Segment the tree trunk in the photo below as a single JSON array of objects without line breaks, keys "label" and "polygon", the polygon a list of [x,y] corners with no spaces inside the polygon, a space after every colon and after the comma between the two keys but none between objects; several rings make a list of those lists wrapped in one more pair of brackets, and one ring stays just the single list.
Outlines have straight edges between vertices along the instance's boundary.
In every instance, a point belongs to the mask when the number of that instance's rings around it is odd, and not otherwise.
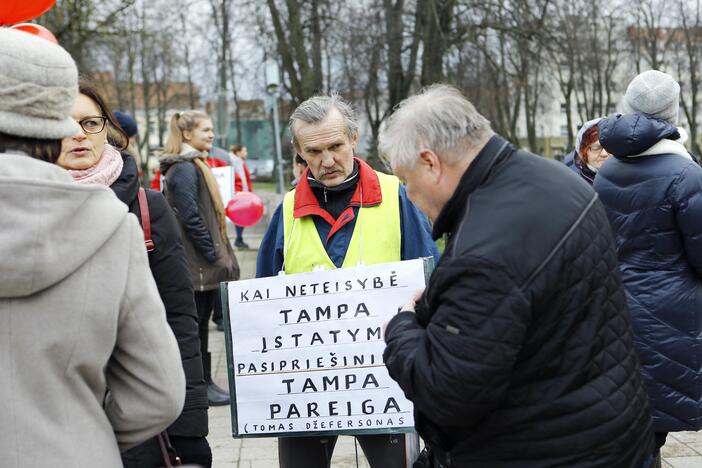
[{"label": "tree trunk", "polygon": [[192,63],[190,57],[189,39],[187,29],[187,24],[185,16],[185,13],[181,8],[179,16],[183,35],[187,38],[184,42],[184,62],[186,73],[186,77],[188,85],[188,100],[190,109],[194,109],[197,107],[197,103],[192,76]]},{"label": "tree trunk", "polygon": [[235,115],[236,139],[234,140],[235,144],[242,144],[243,140],[241,121],[240,103],[238,97],[238,93],[234,63],[231,51],[230,49],[229,60],[229,73],[230,79],[233,95],[233,99],[235,107]]},{"label": "tree trunk", "polygon": [[453,17],[453,12],[456,2],[455,0],[419,0],[417,4],[423,4],[422,10],[424,19],[424,35],[421,76],[420,80],[422,87],[443,81],[444,76],[443,69],[443,61],[448,45],[448,39]]}]

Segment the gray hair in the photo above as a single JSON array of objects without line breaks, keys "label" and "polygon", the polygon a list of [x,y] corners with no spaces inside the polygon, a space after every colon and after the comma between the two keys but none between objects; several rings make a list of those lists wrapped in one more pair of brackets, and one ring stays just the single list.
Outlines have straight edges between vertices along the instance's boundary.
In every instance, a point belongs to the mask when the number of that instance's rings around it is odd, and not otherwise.
[{"label": "gray hair", "polygon": [[401,102],[386,123],[379,136],[379,153],[393,170],[399,167],[411,169],[416,162],[419,154],[423,149],[431,149],[448,163],[458,162],[464,155],[466,150],[475,145],[486,133],[491,134],[490,122],[476,110],[474,106],[455,87],[447,85],[433,85],[422,90],[419,94],[410,97]]},{"label": "gray hair", "polygon": [[289,121],[289,127],[293,140],[293,144],[297,146],[295,130],[296,123],[300,121],[310,124],[318,123],[324,120],[335,107],[344,118],[347,136],[352,140],[358,129],[358,125],[355,112],[351,104],[346,101],[337,93],[333,93],[329,95],[319,95],[311,97],[299,105],[292,114]]}]

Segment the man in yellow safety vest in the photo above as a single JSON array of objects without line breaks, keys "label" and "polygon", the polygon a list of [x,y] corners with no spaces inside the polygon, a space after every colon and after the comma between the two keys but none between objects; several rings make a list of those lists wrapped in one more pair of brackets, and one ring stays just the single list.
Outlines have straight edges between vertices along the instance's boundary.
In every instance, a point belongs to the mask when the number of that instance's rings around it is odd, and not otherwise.
[{"label": "man in yellow safety vest", "polygon": [[[307,272],[317,269],[330,269],[391,262],[432,256],[438,260],[438,252],[432,240],[427,219],[408,199],[404,187],[397,177],[379,172],[353,154],[358,142],[358,126],[353,108],[338,95],[312,97],[304,102],[293,112],[289,124],[295,150],[308,165],[295,189],[289,192],[274,214],[260,247],[257,263],[257,277],[274,276],[282,270],[289,274]],[[289,437],[279,439],[279,458],[281,468],[327,468],[336,442],[335,436]],[[408,464],[405,436],[401,434],[359,435],[358,440],[372,468],[405,468]]]}]

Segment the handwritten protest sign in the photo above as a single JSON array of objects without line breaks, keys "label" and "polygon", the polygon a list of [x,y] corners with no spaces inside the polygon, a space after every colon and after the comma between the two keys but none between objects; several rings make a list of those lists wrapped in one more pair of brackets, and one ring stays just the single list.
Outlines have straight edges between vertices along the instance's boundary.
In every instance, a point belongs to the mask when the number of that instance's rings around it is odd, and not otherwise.
[{"label": "handwritten protest sign", "polygon": [[312,432],[342,434],[406,432],[414,428],[412,405],[388,374],[381,358],[385,347],[382,327],[416,291],[425,286],[425,262],[419,260],[264,278],[228,283],[225,294],[229,312],[225,314],[230,389],[232,396],[232,423],[234,436],[281,436]]}]

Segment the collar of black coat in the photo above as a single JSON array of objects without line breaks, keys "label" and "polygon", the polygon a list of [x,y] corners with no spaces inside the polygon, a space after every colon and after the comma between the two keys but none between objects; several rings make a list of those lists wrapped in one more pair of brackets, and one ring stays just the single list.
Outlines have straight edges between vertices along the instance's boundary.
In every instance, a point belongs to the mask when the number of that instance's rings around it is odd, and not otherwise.
[{"label": "collar of black coat", "polygon": [[[365,207],[376,206],[382,203],[382,193],[378,176],[370,165],[355,156],[354,160],[358,168],[358,177],[355,185],[355,189],[348,204],[350,206],[363,206]],[[324,217],[325,211],[321,208],[318,200],[311,186],[308,177],[309,167],[303,173],[298,184],[295,189],[294,202],[294,218],[300,218],[305,216],[316,215]],[[333,218],[329,222],[333,224]]]},{"label": "collar of black coat", "polygon": [[577,168],[579,173],[583,179],[591,185],[593,185],[594,179],[596,175],[596,171],[593,171],[589,166],[580,156],[576,154],[574,163]]},{"label": "collar of black coat", "polygon": [[435,220],[432,231],[432,236],[435,241],[447,233],[452,234],[463,219],[468,199],[472,192],[484,183],[487,177],[494,166],[506,158],[514,151],[514,147],[506,140],[498,135],[494,135],[483,148],[469,166],[461,178],[455,191]]},{"label": "collar of black coat", "polygon": [[115,182],[110,187],[122,202],[129,206],[137,196],[139,185],[138,169],[134,158],[129,154],[123,151],[121,154],[123,161],[123,167],[122,171]]},{"label": "collar of black coat", "polygon": [[199,157],[204,159],[207,157],[207,153],[203,153],[194,151],[188,153],[173,155],[175,154],[164,154],[159,157],[160,170],[162,174],[165,174],[170,167],[176,163],[193,161],[195,159]]},{"label": "collar of black coat", "polygon": [[358,165],[354,159],[352,172],[345,180],[338,185],[333,187],[328,187],[321,183],[321,182],[314,178],[310,171],[307,172],[307,180],[310,186],[315,192],[325,190],[328,192],[343,192],[356,187],[358,180],[359,172]]},{"label": "collar of black coat", "polygon": [[317,180],[308,172],[307,180],[318,202],[319,206],[330,214],[332,218],[336,220],[348,207],[351,199],[359,183],[359,171],[357,163],[354,160],[353,164],[352,173],[342,182],[338,185],[331,187],[327,187]]}]

